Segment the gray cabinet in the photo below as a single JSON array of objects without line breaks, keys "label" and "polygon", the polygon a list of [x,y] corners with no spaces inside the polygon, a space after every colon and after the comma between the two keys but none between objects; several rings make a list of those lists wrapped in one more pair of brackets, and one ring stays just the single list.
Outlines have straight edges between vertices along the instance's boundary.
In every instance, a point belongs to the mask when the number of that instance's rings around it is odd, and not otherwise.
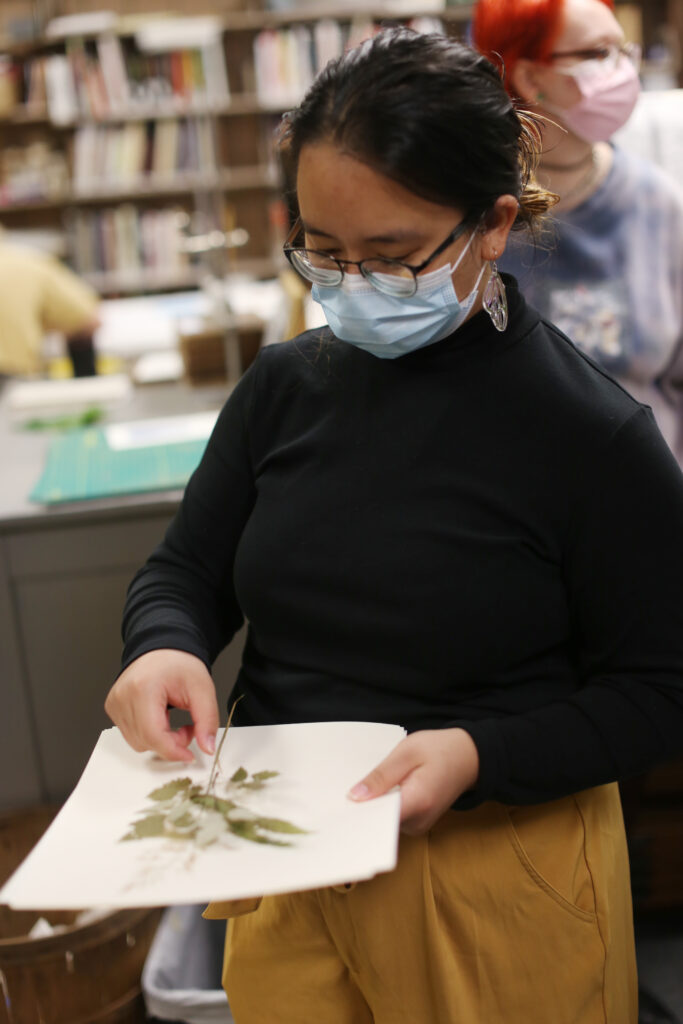
[{"label": "gray cabinet", "polygon": [[[165,507],[126,506],[118,509],[82,511],[72,516],[46,517],[9,526],[0,536],[0,677],[3,682],[3,712],[0,730],[0,807],[16,806],[35,802],[64,800],[76,782],[101,730],[111,725],[103,709],[104,698],[117,673],[121,651],[120,620],[126,589],[133,575],[161,537],[176,503],[168,500]],[[222,708],[225,704],[238,669],[242,638],[240,634],[220,658],[214,670]]]}]

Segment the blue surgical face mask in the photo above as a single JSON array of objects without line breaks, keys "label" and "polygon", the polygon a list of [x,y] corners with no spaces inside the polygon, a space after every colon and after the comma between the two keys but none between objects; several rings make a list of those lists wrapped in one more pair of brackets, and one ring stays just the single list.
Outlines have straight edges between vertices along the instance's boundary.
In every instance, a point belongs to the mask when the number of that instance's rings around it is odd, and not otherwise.
[{"label": "blue surgical face mask", "polygon": [[381,358],[396,358],[441,340],[457,329],[468,316],[476,300],[480,282],[486,266],[484,262],[473,289],[462,302],[457,298],[451,277],[463,259],[473,240],[474,232],[456,262],[419,276],[417,292],[410,298],[392,296],[378,291],[359,274],[345,274],[341,285],[332,288],[313,284],[312,297],[322,305],[329,325],[336,337]]}]

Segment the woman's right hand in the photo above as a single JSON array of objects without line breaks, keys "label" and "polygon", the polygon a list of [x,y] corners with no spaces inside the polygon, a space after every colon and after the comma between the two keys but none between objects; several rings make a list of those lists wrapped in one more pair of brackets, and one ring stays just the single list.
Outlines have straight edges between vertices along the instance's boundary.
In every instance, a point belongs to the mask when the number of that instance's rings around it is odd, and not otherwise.
[{"label": "woman's right hand", "polygon": [[[194,737],[203,752],[212,755],[215,750],[215,738],[219,723],[219,714],[215,687],[211,676],[203,662],[193,654],[171,649],[160,649],[143,654],[130,664],[118,678],[105,700],[105,710],[133,749],[140,752],[152,750],[165,760],[191,762],[195,759],[188,748]],[[174,731],[170,725],[169,706],[189,711],[193,722]]]}]

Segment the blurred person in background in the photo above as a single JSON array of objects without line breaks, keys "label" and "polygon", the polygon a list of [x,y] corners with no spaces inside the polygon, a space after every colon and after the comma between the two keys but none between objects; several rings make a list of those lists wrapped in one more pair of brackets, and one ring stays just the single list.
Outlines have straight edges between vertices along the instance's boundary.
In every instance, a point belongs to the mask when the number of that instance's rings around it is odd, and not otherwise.
[{"label": "blurred person in background", "polygon": [[64,334],[75,377],[95,374],[92,334],[98,324],[98,296],[86,283],[54,257],[40,251],[9,243],[0,229],[0,376],[35,374],[44,370],[43,342],[46,332],[57,331]]},{"label": "blurred person in background", "polygon": [[639,48],[626,42],[613,12],[613,0],[479,0],[474,10],[473,39],[476,48],[503,67],[506,87],[519,104],[541,117],[543,149],[537,172],[539,183],[561,196],[547,228],[534,244],[517,240],[508,246],[500,267],[516,276],[528,300],[636,397],[651,406],[663,435],[681,462],[683,453],[683,198],[675,182],[655,165],[615,147],[608,141],[628,120],[639,97]]}]

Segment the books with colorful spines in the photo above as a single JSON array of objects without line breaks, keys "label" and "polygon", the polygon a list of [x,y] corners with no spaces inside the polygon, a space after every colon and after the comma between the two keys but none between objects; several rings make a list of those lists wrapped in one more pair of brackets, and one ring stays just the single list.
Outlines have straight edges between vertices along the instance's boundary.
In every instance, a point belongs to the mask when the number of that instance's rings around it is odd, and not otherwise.
[{"label": "books with colorful spines", "polygon": [[[136,42],[141,52],[149,54],[168,54],[171,59],[171,79],[174,95],[194,97],[199,100],[202,93],[202,82],[206,88],[206,99],[210,102],[227,99],[229,92],[222,37],[222,25],[220,19],[211,16],[195,17],[171,17],[149,20],[136,32]],[[197,76],[195,52],[200,52],[203,75]]]}]

